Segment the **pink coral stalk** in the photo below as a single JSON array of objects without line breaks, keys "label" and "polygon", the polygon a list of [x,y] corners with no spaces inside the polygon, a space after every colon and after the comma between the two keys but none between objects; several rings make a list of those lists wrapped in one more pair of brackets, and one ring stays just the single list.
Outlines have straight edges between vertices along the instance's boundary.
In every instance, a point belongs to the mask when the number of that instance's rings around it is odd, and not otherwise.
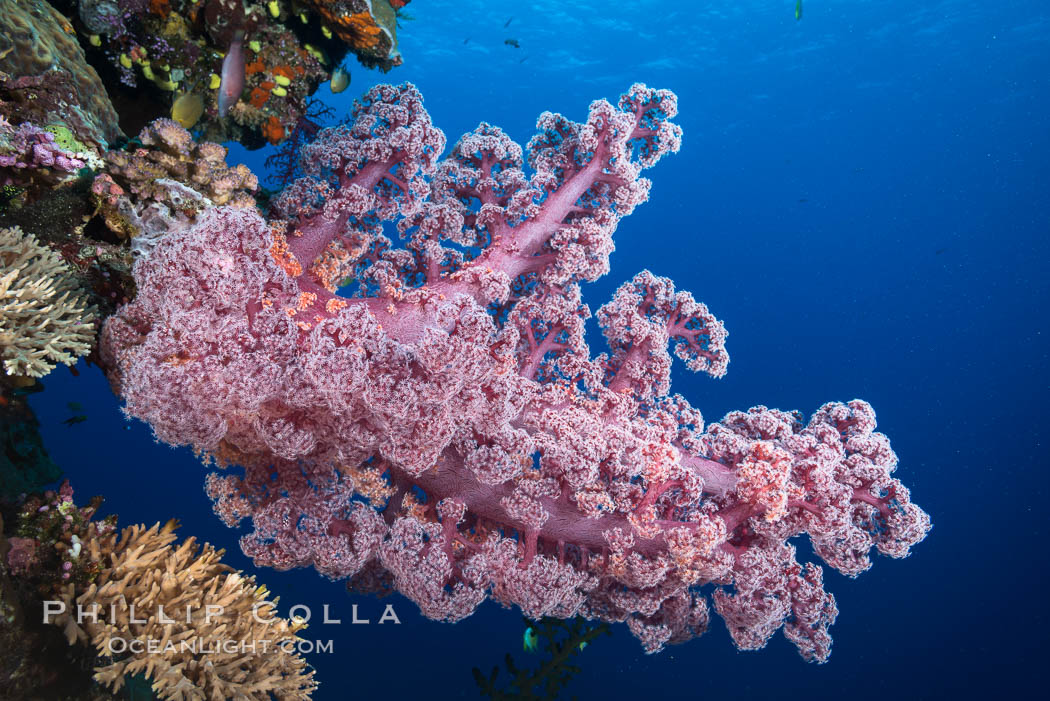
[{"label": "pink coral stalk", "polygon": [[[597,100],[582,125],[547,112],[526,152],[533,175],[525,175],[523,151],[498,129],[483,123],[438,160],[445,143],[413,86],[378,86],[357,106],[352,124],[325,131],[301,154],[306,175],[283,194],[269,223],[248,209],[215,208],[165,238],[134,267],[139,296],[106,323],[102,351],[129,414],[150,422],[161,441],[193,447],[243,471],[210,476],[207,491],[230,526],[248,517],[256,529],[241,544],[256,563],[283,569],[308,565],[369,592],[389,582],[434,619],[457,621],[489,597],[528,614],[625,621],[649,652],[700,635],[709,624],[706,584],[738,647],[757,649],[780,627],[807,659],[825,661],[831,649],[827,629],[838,613],[818,565],[798,563],[790,539],[807,533],[819,557],[849,576],[868,568],[870,548],[900,558],[929,530],[929,519],[891,475],[897,461],[866,402],[828,403],[805,425],[799,415],[758,407],[706,427],[699,411],[670,390],[671,350],[692,369],[718,377],[726,371],[725,329],[707,308],[667,280],[642,271],[597,312],[611,351],[593,358],[585,342],[580,283],[607,273],[615,225],[647,198],[650,184],[640,173],[681,146],[674,94],[635,84],[616,106]],[[383,234],[383,222],[394,222],[407,244],[397,249]],[[355,295],[337,295],[338,282],[356,279]]]}]

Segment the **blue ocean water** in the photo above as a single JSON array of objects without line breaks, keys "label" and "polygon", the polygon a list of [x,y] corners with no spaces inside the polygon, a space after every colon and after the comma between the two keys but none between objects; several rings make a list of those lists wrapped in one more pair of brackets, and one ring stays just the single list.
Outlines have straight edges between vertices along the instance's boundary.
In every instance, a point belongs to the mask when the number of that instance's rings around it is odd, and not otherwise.
[{"label": "blue ocean water", "polygon": [[[830,663],[806,665],[779,633],[762,652],[737,652],[718,618],[704,637],[648,657],[622,625],[583,651],[568,692],[583,698],[932,698],[974,698],[1033,692],[1047,649],[1047,504],[1050,284],[1050,4],[1036,0],[1004,0],[996,3],[806,0],[800,22],[792,0],[742,0],[738,2],[414,0],[399,35],[404,65],[385,75],[351,66],[352,86],[341,95],[319,94],[342,117],[354,97],[375,83],[413,81],[451,142],[484,119],[524,144],[543,109],[583,121],[591,99],[614,99],[636,80],[678,93],[684,148],[651,170],[652,198],[619,226],[611,274],[584,290],[593,310],[641,268],[669,277],[707,304],[729,329],[730,372],[718,382],[676,368],[672,385],[712,420],[757,404],[811,412],[828,400],[868,399],[901,460],[897,474],[935,523],[931,533],[905,561],[882,559],[855,581],[825,570],[840,611]],[[256,571],[286,607],[304,603],[318,616],[326,603],[343,625],[311,624],[304,637],[334,641],[334,653],[307,656],[318,671],[320,701],[387,694],[476,699],[470,668],[500,666],[506,651],[523,665],[521,614],[490,604],[455,626],[428,621],[403,597],[391,599],[402,624],[377,625],[382,603],[354,597],[310,571],[282,573]],[[226,548],[230,564],[253,572],[237,545],[238,533],[221,526],[203,490],[204,470],[190,453],[154,443],[145,424],[125,422],[101,372],[81,365],[79,377],[57,370],[34,401],[51,455],[63,467],[81,498],[100,492],[125,524],[180,518],[183,532]],[[263,174],[265,153],[234,148],[230,157]],[[89,421],[66,428],[68,400],[88,407]],[[371,625],[349,624],[352,604]],[[593,327],[592,350],[603,347]]]}]

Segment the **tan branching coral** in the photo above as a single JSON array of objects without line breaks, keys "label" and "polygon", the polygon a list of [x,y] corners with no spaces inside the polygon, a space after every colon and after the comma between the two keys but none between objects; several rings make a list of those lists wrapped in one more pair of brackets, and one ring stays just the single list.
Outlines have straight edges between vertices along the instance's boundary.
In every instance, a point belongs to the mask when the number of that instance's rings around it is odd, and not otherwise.
[{"label": "tan branching coral", "polygon": [[[317,684],[304,659],[295,653],[296,633],[304,624],[277,617],[265,587],[221,562],[222,553],[206,543],[201,549],[192,537],[175,547],[175,520],[148,528],[138,525],[124,529],[119,539],[114,530],[97,529],[92,522],[79,556],[100,564],[98,578],[85,586],[69,581],[60,592],[66,611],[52,621],[64,629],[68,641],[92,644],[102,658],[113,661],[95,669],[95,680],[117,692],[128,675],[143,674],[150,682],[157,698],[181,701],[223,699],[309,699]],[[89,615],[75,619],[78,610],[98,613],[96,621]]]},{"label": "tan branching coral", "polygon": [[227,149],[220,144],[209,142],[196,142],[191,133],[171,119],[157,119],[145,127],[138,136],[141,147],[131,151],[111,151],[106,154],[106,171],[141,199],[164,199],[168,190],[157,184],[157,179],[171,179],[189,187],[209,199],[212,204],[248,207],[256,205],[252,193],[258,188],[258,180],[245,165],[241,164],[231,167],[226,163]]},{"label": "tan branching coral", "polygon": [[190,132],[171,119],[157,119],[142,130],[138,137],[141,146],[130,151],[110,151],[105,156],[105,172],[96,177],[92,186],[93,198],[107,226],[120,236],[139,239],[133,248],[147,251],[173,227],[192,221],[201,210],[214,205],[227,205],[246,208],[256,206],[253,194],[258,187],[257,177],[244,165],[229,166],[226,162],[227,149],[218,143],[196,142]]},{"label": "tan branching coral", "polygon": [[0,229],[0,356],[5,374],[40,377],[50,372],[57,363],[71,364],[91,350],[95,337],[95,311],[79,291],[67,265],[56,253],[38,243],[35,237],[16,228]]}]

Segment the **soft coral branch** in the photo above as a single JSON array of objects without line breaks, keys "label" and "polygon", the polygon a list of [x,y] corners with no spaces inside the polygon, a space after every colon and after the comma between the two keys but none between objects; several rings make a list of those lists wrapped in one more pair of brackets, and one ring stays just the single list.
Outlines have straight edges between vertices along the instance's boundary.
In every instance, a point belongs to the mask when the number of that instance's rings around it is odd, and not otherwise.
[{"label": "soft coral branch", "polygon": [[[165,239],[135,267],[138,297],[109,320],[101,349],[129,414],[148,420],[161,440],[194,448],[245,470],[243,478],[210,477],[208,490],[227,523],[250,517],[254,528],[241,545],[258,563],[282,568],[312,565],[324,574],[373,591],[391,584],[436,619],[459,620],[487,598],[518,606],[529,616],[585,617],[626,622],[648,651],[701,634],[708,622],[706,585],[740,648],[760,647],[781,626],[807,659],[826,660],[836,609],[817,565],[797,563],[791,539],[807,534],[818,557],[849,576],[868,568],[870,548],[899,558],[926,535],[930,521],[892,474],[897,460],[864,401],[826,404],[804,425],[800,415],[757,407],[706,427],[699,411],[670,390],[671,350],[691,369],[720,377],[726,370],[725,329],[706,307],[665,279],[642,271],[597,312],[611,351],[594,359],[585,340],[581,283],[606,273],[615,225],[648,196],[649,182],[639,174],[680,145],[674,95],[636,85],[616,105],[595,101],[584,124],[546,113],[526,154],[495,127],[483,124],[438,160],[445,138],[432,126],[414,87],[379,86],[356,108],[354,124],[327,131],[303,154],[310,172],[282,197],[271,223],[248,211],[216,207]],[[360,290],[352,297],[336,296],[334,281],[354,273]],[[395,222],[406,247],[396,247],[381,232],[384,221]]]}]

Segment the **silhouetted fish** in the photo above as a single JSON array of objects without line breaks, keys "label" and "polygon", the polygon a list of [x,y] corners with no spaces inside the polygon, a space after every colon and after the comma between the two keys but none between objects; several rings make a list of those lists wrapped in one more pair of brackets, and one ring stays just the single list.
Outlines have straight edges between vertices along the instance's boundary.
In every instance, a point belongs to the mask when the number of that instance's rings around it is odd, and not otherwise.
[{"label": "silhouetted fish", "polygon": [[504,28],[506,28],[510,25],[514,18],[512,16],[511,18],[507,20],[504,26]]},{"label": "silhouetted fish", "polygon": [[520,48],[520,44],[519,44],[518,40],[511,38],[504,40],[505,45],[511,46],[515,48]]}]

